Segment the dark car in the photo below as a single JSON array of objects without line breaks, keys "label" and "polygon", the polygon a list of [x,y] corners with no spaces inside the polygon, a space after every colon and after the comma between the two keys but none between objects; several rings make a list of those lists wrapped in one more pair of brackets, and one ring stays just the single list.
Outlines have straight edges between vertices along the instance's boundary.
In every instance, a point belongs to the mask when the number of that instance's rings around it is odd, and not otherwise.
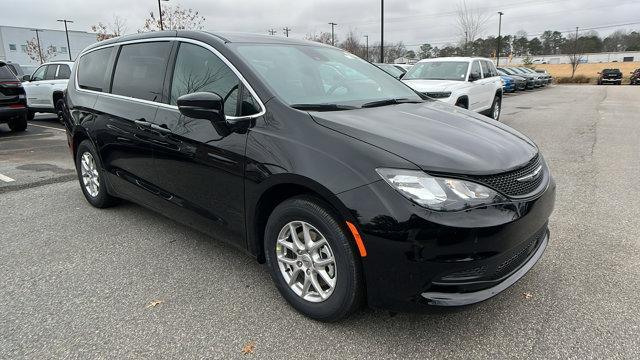
[{"label": "dark car", "polygon": [[515,69],[510,67],[506,67],[504,68],[498,68],[498,70],[503,72],[510,76],[518,76],[526,80],[526,89],[533,89],[541,86],[541,83],[539,79],[535,76],[531,74],[528,74],[520,72],[513,70]]},{"label": "dark car", "polygon": [[[502,78],[507,77],[513,80],[514,82],[514,90],[521,91],[523,91],[527,89],[527,79],[523,77],[515,75],[511,75],[502,70],[498,69],[498,73]],[[531,86],[533,87],[533,81]]]},{"label": "dark car", "polygon": [[540,259],[550,239],[547,224],[555,203],[555,184],[542,155],[534,143],[524,135],[492,119],[424,97],[370,63],[339,49],[314,42],[249,34],[169,31],[126,36],[97,43],[81,52],[65,97],[68,141],[74,157],[82,191],[90,205],[101,208],[116,204],[118,198],[134,201],[227,242],[265,263],[278,290],[293,307],[313,319],[332,321],[347,316],[365,301],[371,306],[405,311],[432,305],[454,306],[476,303],[496,295],[517,281]]},{"label": "dark car", "polygon": [[605,69],[598,73],[598,77],[597,82],[598,85],[608,84],[612,84],[621,85],[622,83],[622,77],[623,77],[622,73],[619,69],[615,68],[616,69]]},{"label": "dark car", "polygon": [[640,68],[636,69],[634,71],[630,73],[630,84],[633,85],[639,85],[640,83]]},{"label": "dark car", "polygon": [[6,63],[0,61],[0,123],[7,123],[10,129],[17,132],[26,130],[27,126],[27,116],[25,91],[21,83],[13,72]]},{"label": "dark car", "polygon": [[401,79],[404,75],[407,72],[391,64],[377,63],[374,64],[390,75],[397,79]]}]

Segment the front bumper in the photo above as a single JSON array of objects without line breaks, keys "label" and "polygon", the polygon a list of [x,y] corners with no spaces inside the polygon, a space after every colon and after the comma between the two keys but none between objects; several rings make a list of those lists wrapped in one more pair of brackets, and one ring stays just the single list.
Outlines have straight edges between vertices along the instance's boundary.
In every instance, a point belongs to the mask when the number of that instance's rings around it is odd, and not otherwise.
[{"label": "front bumper", "polygon": [[600,82],[605,83],[617,83],[622,81],[622,79],[620,78],[615,79],[609,78],[604,79],[604,78],[600,80],[602,81]]},{"label": "front bumper", "polygon": [[338,195],[356,219],[368,254],[362,261],[364,270],[369,306],[400,311],[424,309],[427,305],[464,305],[482,301],[502,291],[517,281],[538,261],[549,239],[547,223],[555,202],[555,182],[548,176],[546,189],[535,198],[456,212],[433,212],[411,203],[394,190],[382,180]]},{"label": "front bumper", "polygon": [[17,117],[22,116],[27,113],[25,112],[28,110],[24,107],[18,107],[0,106],[0,122],[5,122],[13,118]]}]

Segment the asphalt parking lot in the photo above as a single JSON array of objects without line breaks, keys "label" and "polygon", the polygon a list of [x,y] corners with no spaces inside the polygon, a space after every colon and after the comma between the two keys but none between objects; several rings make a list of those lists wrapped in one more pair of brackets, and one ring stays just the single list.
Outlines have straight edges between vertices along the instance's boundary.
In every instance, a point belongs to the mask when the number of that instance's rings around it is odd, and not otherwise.
[{"label": "asphalt parking lot", "polygon": [[[552,240],[541,261],[522,280],[503,293],[483,303],[459,309],[432,309],[426,313],[394,314],[381,310],[363,309],[344,322],[328,325],[307,319],[288,306],[273,285],[264,267],[236,250],[134,204],[126,203],[107,210],[94,209],[84,200],[77,181],[67,181],[74,176],[64,134],[53,119],[38,118],[24,134],[15,135],[0,126],[0,172],[15,181],[0,183],[1,232],[0,238],[0,358],[266,358],[489,358],[575,358],[640,359],[640,195],[640,88],[627,86],[557,86],[505,97],[502,120],[535,140],[544,154],[559,187],[556,208],[550,223]],[[256,345],[252,354],[241,353],[247,342]]]}]

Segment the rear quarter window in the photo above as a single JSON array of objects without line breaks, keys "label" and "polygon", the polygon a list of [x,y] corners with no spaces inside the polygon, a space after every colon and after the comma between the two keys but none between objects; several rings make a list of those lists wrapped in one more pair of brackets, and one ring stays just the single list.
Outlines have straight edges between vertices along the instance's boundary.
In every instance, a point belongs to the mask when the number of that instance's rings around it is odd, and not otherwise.
[{"label": "rear quarter window", "polygon": [[13,72],[6,66],[0,66],[0,81],[12,81],[17,80],[17,79]]},{"label": "rear quarter window", "polygon": [[106,91],[108,82],[106,74],[110,59],[114,48],[112,47],[102,49],[93,51],[82,56],[79,61],[78,66],[78,86],[83,89],[97,91],[101,92]]}]

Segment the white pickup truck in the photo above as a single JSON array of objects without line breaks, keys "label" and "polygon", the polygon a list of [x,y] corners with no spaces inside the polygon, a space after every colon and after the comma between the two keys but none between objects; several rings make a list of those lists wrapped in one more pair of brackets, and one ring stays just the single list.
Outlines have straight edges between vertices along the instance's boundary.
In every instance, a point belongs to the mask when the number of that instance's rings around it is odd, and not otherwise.
[{"label": "white pickup truck", "polygon": [[22,80],[27,99],[28,115],[29,120],[32,120],[36,112],[47,113],[54,113],[58,115],[59,120],[62,120],[63,92],[67,87],[68,80],[73,70],[74,63],[67,61],[56,61],[43,64],[34,71],[32,75],[25,75]]},{"label": "white pickup truck", "polygon": [[502,98],[502,82],[495,66],[490,59],[465,57],[448,57],[446,58],[435,58],[422,60],[417,63],[402,77],[402,81],[415,90],[425,95],[438,100],[484,114],[494,119],[499,120]]}]

